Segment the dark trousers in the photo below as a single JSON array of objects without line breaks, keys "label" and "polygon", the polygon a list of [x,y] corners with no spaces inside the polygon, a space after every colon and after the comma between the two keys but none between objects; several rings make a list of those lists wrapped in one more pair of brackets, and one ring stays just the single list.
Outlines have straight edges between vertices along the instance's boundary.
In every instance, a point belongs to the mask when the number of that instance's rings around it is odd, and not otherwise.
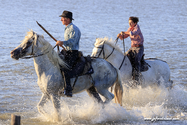
[{"label": "dark trousers", "polygon": [[130,55],[131,60],[132,60],[134,61],[130,63],[133,65],[133,69],[132,74],[134,78],[132,79],[138,80],[139,75],[141,66],[141,61],[144,51],[144,47],[143,46],[139,47],[132,47],[129,49],[127,53]]},{"label": "dark trousers", "polygon": [[64,53],[63,53],[65,56],[65,60],[67,64],[68,64],[70,69],[63,69],[63,70],[65,77],[66,84],[65,89],[67,91],[72,91],[72,88],[70,82],[70,78],[74,77],[73,76],[72,71],[75,64],[78,58],[78,50],[70,50],[72,51],[67,51]]}]

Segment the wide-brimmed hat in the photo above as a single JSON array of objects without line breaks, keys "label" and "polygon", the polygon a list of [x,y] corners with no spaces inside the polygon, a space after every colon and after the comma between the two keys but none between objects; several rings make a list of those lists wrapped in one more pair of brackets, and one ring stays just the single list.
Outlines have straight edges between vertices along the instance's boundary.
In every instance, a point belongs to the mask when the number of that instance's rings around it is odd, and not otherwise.
[{"label": "wide-brimmed hat", "polygon": [[62,15],[58,16],[61,17],[71,18],[69,19],[74,20],[72,17],[73,16],[72,12],[68,11],[64,10],[66,11],[63,11]]}]

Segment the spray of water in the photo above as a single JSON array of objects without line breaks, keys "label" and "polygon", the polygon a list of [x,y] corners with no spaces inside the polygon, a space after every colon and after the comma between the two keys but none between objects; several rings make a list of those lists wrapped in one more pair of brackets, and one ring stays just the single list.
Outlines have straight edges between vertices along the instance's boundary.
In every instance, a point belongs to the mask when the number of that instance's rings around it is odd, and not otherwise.
[{"label": "spray of water", "polygon": [[61,121],[57,121],[54,115],[54,109],[52,103],[47,103],[45,107],[48,112],[45,116],[43,115],[39,115],[38,118],[43,121],[46,121],[54,123],[63,124],[91,124],[114,123],[135,123],[139,122],[142,123],[146,123],[145,118],[177,118],[177,120],[186,119],[187,114],[184,113],[187,106],[186,102],[187,98],[186,90],[177,85],[170,89],[166,88],[162,85],[155,87],[148,87],[144,88],[138,87],[134,89],[124,87],[123,106],[121,106],[113,101],[103,106],[103,105],[97,103],[84,92],[80,94],[74,95],[73,98],[61,98]]}]

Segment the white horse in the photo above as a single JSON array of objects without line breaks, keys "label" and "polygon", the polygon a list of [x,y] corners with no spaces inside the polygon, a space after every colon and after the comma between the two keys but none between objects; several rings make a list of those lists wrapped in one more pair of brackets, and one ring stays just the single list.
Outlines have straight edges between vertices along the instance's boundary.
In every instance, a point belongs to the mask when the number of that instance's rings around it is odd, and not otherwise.
[{"label": "white horse", "polygon": [[[112,64],[117,68],[120,70],[120,76],[122,77],[122,81],[124,81],[127,87],[132,86],[132,66],[130,61],[126,54],[124,55],[118,46],[115,45],[115,43],[107,38],[97,38],[95,43],[94,46],[95,46],[92,52],[92,57],[98,57],[106,59],[106,60]],[[147,71],[143,72],[141,72],[142,87],[150,86],[155,84],[158,85],[162,82],[162,85],[163,83],[165,87],[170,87],[172,86],[172,82],[170,79],[170,69],[167,63],[164,61],[157,59],[146,59],[145,62],[150,65],[149,69]]]},{"label": "white horse", "polygon": [[[43,93],[40,101],[37,107],[38,107],[38,111],[43,114],[46,114],[46,111],[44,111],[43,107],[46,102],[50,99],[52,101],[58,120],[60,117],[60,98],[59,91],[63,89],[64,87],[64,80],[61,75],[60,64],[63,68],[67,68],[66,64],[53,49],[53,48],[50,43],[45,40],[43,36],[39,35],[32,31],[31,31],[26,34],[27,35],[21,44],[13,50],[11,52],[11,57],[17,60],[20,58],[25,57],[29,55],[34,58],[34,64],[36,73],[38,77],[38,82],[37,82],[40,88]],[[121,84],[121,80],[117,69],[112,65],[103,59],[97,58],[96,59],[92,59],[91,65],[92,65],[94,72],[93,74],[80,76],[76,82],[73,88],[73,94],[78,93],[84,90],[86,90],[90,96],[92,96],[96,98],[98,102],[102,102],[101,98],[99,97],[99,93],[100,94],[106,98],[104,99],[106,99],[104,103],[108,103],[109,102],[113,99],[115,94],[115,99],[117,99],[118,103],[122,103],[123,88]],[[109,87],[115,85],[114,94],[114,95],[108,91]],[[73,85],[76,78],[72,78],[74,79],[71,79],[71,85]]]}]

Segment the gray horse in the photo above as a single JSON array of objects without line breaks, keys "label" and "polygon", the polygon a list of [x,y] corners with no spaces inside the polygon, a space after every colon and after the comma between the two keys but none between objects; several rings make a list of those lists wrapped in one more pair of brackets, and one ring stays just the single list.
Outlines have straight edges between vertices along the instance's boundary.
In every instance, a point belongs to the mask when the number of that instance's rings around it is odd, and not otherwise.
[{"label": "gray horse", "polygon": [[[25,56],[30,56],[34,58],[34,64],[36,73],[38,77],[38,84],[42,92],[43,93],[40,101],[37,107],[38,107],[38,111],[42,114],[46,115],[46,112],[43,107],[45,103],[49,100],[51,100],[55,109],[55,111],[58,120],[60,117],[60,98],[59,91],[60,91],[65,88],[64,87],[64,80],[61,75],[60,66],[64,67],[62,68],[67,68],[66,63],[59,56],[55,50],[54,52],[52,45],[48,42],[45,40],[43,36],[39,35],[32,31],[29,31],[25,37],[25,38],[21,44],[13,50],[11,52],[11,56],[12,58],[17,60],[20,58],[27,57]],[[86,90],[90,96],[95,97],[98,102],[103,102],[99,95],[100,94],[105,97],[105,102],[103,103],[107,103],[110,102],[115,96],[115,101],[116,99],[121,106],[122,102],[123,89],[121,84],[121,80],[117,69],[112,65],[103,59],[99,58],[97,58],[92,60],[91,64],[94,70],[94,73],[90,75],[85,75],[78,77],[78,78],[75,85],[74,84],[73,94],[81,92],[84,90]],[[114,96],[112,93],[108,91],[108,88],[113,86],[114,85],[115,86],[114,91]],[[71,85],[73,85],[76,78],[72,78],[74,79],[71,79]]]},{"label": "gray horse", "polygon": [[[95,45],[92,52],[92,57],[98,57],[106,59],[109,62],[114,66],[120,70],[120,74],[121,78],[124,83],[125,86],[131,87],[133,82],[129,82],[132,78],[132,66],[130,61],[126,54],[124,55],[118,46],[116,46],[114,41],[110,40],[107,38],[97,38],[95,44],[93,45]],[[141,76],[142,82],[141,86],[144,87],[158,85],[160,85],[160,83],[163,83],[164,86],[170,88],[172,87],[172,80],[170,80],[170,69],[168,64],[164,61],[158,59],[152,58],[150,59],[146,59],[145,62],[150,65],[149,69],[147,71],[140,73],[142,74]]]}]

